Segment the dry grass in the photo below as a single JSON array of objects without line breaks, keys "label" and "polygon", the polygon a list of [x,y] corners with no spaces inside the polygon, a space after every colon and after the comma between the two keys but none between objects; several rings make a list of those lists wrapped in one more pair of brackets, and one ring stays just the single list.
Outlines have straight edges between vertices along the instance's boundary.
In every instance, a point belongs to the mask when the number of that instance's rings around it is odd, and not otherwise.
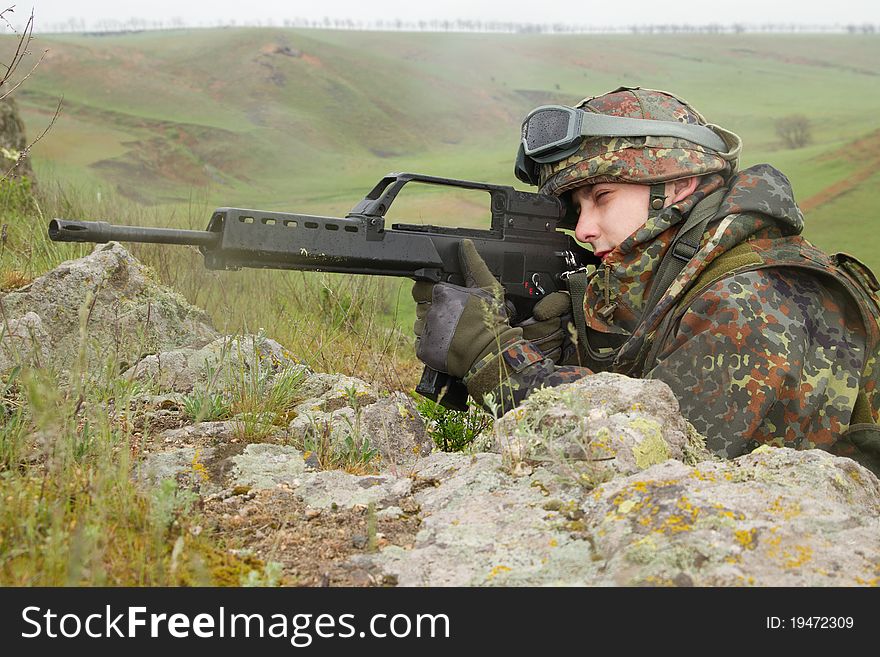
[{"label": "dry grass", "polygon": [[[231,556],[216,536],[200,530],[204,522],[196,495],[169,480],[155,487],[137,483],[130,477],[139,439],[128,423],[110,410],[127,408],[131,397],[145,390],[115,377],[109,366],[99,382],[92,373],[90,386],[76,385],[85,378],[73,373],[71,385],[62,385],[52,372],[16,369],[1,376],[0,392],[0,585],[147,585],[279,583],[270,564]],[[412,389],[422,368],[413,356],[410,336],[396,325],[394,309],[399,281],[275,271],[205,272],[200,255],[187,248],[145,246],[131,249],[160,279],[212,314],[217,328],[224,332],[260,332],[275,339],[312,368],[358,376],[388,389]],[[63,262],[90,253],[91,246],[50,242],[45,225],[50,217],[110,218],[120,224],[163,225],[163,219],[150,210],[124,203],[92,205],[72,190],[45,183],[37,197],[18,183],[2,183],[0,202],[3,263],[0,286],[4,291],[25,284]],[[267,387],[257,371],[231,382],[231,412],[261,421],[241,429],[248,434],[261,429],[267,414],[276,420],[288,412],[296,394],[297,380]],[[195,208],[188,220],[198,228],[208,213]]]}]

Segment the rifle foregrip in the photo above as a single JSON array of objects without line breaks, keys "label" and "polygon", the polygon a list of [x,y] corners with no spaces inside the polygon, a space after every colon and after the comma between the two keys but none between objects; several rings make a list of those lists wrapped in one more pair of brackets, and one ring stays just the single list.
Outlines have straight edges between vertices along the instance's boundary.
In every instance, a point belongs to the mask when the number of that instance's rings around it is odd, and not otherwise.
[{"label": "rifle foregrip", "polygon": [[416,392],[449,409],[463,411],[467,410],[468,391],[461,379],[455,378],[445,373],[426,366],[423,371],[421,379],[416,388]]}]

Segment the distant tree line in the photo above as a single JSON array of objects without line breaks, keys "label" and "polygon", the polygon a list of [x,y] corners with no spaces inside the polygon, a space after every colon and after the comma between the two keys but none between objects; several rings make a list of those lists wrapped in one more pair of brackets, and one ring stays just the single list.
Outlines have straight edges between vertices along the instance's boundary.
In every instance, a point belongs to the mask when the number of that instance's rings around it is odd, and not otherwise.
[{"label": "distant tree line", "polygon": [[193,24],[178,18],[132,18],[124,21],[102,20],[89,23],[79,18],[71,18],[66,21],[44,24],[43,32],[109,33],[170,29],[221,27],[276,27],[345,30],[382,31],[465,32],[480,32],[530,34],[699,34],[782,33],[820,33],[875,34],[880,32],[880,25],[868,23],[858,24],[814,25],[771,23],[735,23],[729,24],[713,23],[700,25],[680,24],[656,24],[620,26],[602,26],[562,23],[543,24],[504,21],[456,20],[431,20],[405,21],[398,19],[368,21],[336,18],[310,19],[298,17],[284,20],[218,20]]}]

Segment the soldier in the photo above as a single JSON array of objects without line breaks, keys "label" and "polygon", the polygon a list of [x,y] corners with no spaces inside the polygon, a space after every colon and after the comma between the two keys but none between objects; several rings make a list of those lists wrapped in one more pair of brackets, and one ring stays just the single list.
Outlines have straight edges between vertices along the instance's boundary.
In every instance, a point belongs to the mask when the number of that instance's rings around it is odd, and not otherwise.
[{"label": "soldier", "polygon": [[[511,327],[501,304],[502,289],[468,240],[462,243],[461,258],[467,285],[416,283],[412,292],[417,304],[418,357],[447,363],[446,372],[463,379],[471,396],[501,413],[519,404],[533,389],[569,382],[602,370],[664,381],[678,397],[683,415],[707,438],[707,446],[722,457],[737,457],[763,444],[801,448],[816,447],[856,459],[880,474],[880,431],[878,427],[878,283],[869,270],[851,256],[824,254],[800,236],[804,220],[785,175],[766,164],[737,171],[741,140],[734,134],[710,124],[688,103],[666,92],[637,88],[624,88],[582,101],[575,108],[544,106],[526,116],[516,170],[518,178],[566,201],[572,209],[575,238],[592,246],[602,265],[569,276],[571,296],[554,292],[535,306],[533,319]],[[577,329],[574,340],[567,339],[565,314],[571,312]]]}]

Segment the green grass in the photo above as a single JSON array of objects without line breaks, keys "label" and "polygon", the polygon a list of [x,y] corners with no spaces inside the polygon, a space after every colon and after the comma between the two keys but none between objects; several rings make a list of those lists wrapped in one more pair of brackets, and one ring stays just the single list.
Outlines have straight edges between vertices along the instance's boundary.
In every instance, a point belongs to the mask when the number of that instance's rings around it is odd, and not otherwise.
[{"label": "green grass", "polygon": [[880,216],[877,209],[877,193],[880,188],[880,172],[865,181],[862,185],[815,209],[808,216],[809,222],[805,231],[806,237],[827,252],[841,251],[849,253],[861,259],[876,272],[880,272],[880,252],[871,245],[876,244],[880,227]]}]

